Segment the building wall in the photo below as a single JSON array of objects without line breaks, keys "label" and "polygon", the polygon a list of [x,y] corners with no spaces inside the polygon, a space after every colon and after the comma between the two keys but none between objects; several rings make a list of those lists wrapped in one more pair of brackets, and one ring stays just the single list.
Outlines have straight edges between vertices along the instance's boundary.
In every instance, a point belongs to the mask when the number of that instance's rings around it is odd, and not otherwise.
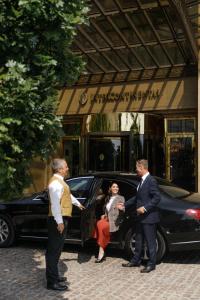
[{"label": "building wall", "polygon": [[[63,115],[65,119],[70,118],[71,121],[78,116],[90,115],[95,114],[113,113],[113,119],[109,120],[114,127],[114,113],[119,112],[159,113],[164,116],[189,115],[194,115],[197,108],[198,85],[196,76],[191,78],[172,79],[168,80],[139,82],[130,84],[121,83],[123,84],[92,87],[79,87],[68,89],[63,89],[59,94],[59,104],[57,112],[58,115]],[[51,174],[49,162],[42,162],[37,158],[33,163],[31,170],[33,181],[33,185],[26,191],[30,192],[39,191],[46,187]],[[64,157],[63,143],[61,141],[55,154],[54,157]]]}]

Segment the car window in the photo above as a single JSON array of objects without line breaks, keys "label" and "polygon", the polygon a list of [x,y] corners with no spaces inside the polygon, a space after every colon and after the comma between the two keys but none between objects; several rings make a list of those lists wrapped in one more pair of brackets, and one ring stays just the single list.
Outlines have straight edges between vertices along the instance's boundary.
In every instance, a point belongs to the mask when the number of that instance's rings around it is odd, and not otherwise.
[{"label": "car window", "polygon": [[76,197],[81,198],[85,198],[89,195],[89,191],[93,178],[94,177],[80,177],[78,178],[73,178],[66,180],[66,181],[70,188],[72,194]]},{"label": "car window", "polygon": [[36,194],[32,199],[32,201],[48,201],[48,192],[49,191],[45,190],[39,194]]},{"label": "car window", "polygon": [[110,185],[113,181],[117,183],[119,187],[120,195],[124,196],[125,200],[126,201],[130,199],[131,198],[136,195],[136,186],[133,185],[125,181],[121,180],[116,180],[104,179],[101,187],[104,193],[107,194]]}]

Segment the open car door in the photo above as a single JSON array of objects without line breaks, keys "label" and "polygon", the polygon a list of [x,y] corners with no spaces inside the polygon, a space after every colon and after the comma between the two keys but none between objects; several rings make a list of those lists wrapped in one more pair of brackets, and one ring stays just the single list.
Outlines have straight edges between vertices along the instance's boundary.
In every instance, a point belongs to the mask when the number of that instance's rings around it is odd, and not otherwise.
[{"label": "open car door", "polygon": [[81,222],[81,233],[82,245],[83,245],[85,241],[93,237],[94,230],[96,225],[97,218],[96,217],[96,210],[97,200],[99,196],[99,192],[101,188],[102,182],[103,180],[100,178],[96,178],[94,181],[94,183],[92,189],[91,196],[88,201],[86,207],[86,209],[82,211]]}]

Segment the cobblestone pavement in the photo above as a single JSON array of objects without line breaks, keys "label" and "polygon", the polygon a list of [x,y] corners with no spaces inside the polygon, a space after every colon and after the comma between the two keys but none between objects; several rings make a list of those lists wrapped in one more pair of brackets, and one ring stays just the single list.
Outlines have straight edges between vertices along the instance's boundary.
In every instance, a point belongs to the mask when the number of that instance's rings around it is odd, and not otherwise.
[{"label": "cobblestone pavement", "polygon": [[73,300],[118,300],[122,299],[127,300],[133,299],[152,300],[185,300],[192,299],[196,300],[200,299],[200,251],[178,253],[174,253],[167,256],[162,263],[158,265],[156,270],[148,274],[141,274],[138,268],[124,268],[120,265],[126,260],[122,257],[123,252],[109,249],[107,255],[106,261],[101,264],[95,264],[95,251],[90,248],[83,249],[78,246],[66,246],[61,258],[60,269],[61,273],[68,277],[70,283],[70,291],[64,292],[51,291],[46,289],[45,274],[45,263],[44,259],[45,245],[34,242],[19,242],[16,246],[6,249],[0,249],[0,300],[45,300],[49,299],[54,300],[66,299]]}]

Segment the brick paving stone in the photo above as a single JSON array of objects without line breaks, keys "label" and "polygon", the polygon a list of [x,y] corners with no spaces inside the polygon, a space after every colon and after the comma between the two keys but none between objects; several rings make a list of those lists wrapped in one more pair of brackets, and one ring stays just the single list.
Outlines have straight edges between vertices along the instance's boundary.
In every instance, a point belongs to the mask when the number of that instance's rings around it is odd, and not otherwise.
[{"label": "brick paving stone", "polygon": [[46,245],[34,242],[19,242],[16,246],[6,249],[0,249],[0,300],[79,300],[132,300],[199,300],[200,290],[200,256],[198,251],[175,253],[168,255],[161,264],[157,266],[156,270],[148,274],[140,274],[140,268],[124,268],[120,265],[124,262],[123,252],[108,249],[106,261],[101,264],[94,264],[96,250],[90,249],[83,249],[78,246],[66,246],[62,254],[59,267],[62,274],[68,277],[70,284],[70,291],[66,292],[61,292],[51,291],[46,289],[45,273],[45,262],[44,255]]}]

